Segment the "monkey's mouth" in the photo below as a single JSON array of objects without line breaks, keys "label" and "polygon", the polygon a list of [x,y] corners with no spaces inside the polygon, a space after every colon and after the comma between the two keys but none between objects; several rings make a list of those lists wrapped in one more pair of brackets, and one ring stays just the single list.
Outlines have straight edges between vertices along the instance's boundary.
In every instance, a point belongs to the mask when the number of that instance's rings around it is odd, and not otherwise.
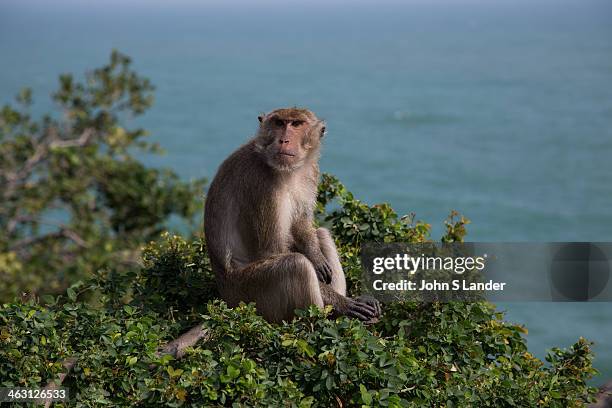
[{"label": "monkey's mouth", "polygon": [[278,155],[280,156],[284,156],[295,157],[295,154],[288,152],[279,152]]}]

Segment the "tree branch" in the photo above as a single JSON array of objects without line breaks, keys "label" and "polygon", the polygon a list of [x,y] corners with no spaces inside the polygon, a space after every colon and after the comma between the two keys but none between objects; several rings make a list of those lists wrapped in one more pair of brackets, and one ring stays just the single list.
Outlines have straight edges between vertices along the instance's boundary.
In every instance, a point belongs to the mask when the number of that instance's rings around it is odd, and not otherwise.
[{"label": "tree branch", "polygon": [[590,408],[612,408],[612,379],[599,388],[599,392],[596,396],[596,402],[587,406]]},{"label": "tree branch", "polygon": [[[63,364],[65,371],[59,374],[57,381],[52,380],[45,386],[44,390],[47,391],[51,391],[59,388],[65,379],[69,374],[78,360],[74,357],[70,357],[65,360]],[[52,400],[46,399],[38,402],[41,403],[44,401],[44,407],[47,408],[52,404]],[[45,392],[46,395],[49,392]]]},{"label": "tree branch", "polygon": [[[38,236],[32,236],[18,241],[9,246],[9,251],[18,250],[36,243],[50,239],[54,239],[64,237],[72,241],[79,246],[85,248],[89,247],[88,243],[75,231],[63,225],[59,224],[58,226],[59,230],[46,234]],[[47,222],[40,222],[48,225],[54,225]]]},{"label": "tree branch", "polygon": [[81,147],[88,145],[96,134],[96,130],[92,128],[85,129],[78,138],[62,140],[58,138],[57,133],[55,128],[51,127],[47,131],[40,139],[41,140],[36,146],[32,155],[28,158],[23,166],[18,171],[7,174],[6,177],[7,183],[3,192],[4,199],[9,199],[17,191],[19,186],[30,176],[37,165],[47,159],[50,151],[54,148]]},{"label": "tree branch", "polygon": [[202,324],[198,324],[174,340],[168,343],[157,355],[161,356],[165,354],[169,354],[178,359],[181,359],[185,354],[185,349],[193,346],[203,339],[209,340],[211,336],[210,332],[202,328]]},{"label": "tree branch", "polygon": [[[179,359],[183,358],[185,354],[185,349],[193,346],[203,339],[206,341],[210,340],[211,334],[208,330],[203,329],[202,324],[198,324],[175,339],[171,341],[156,354],[161,357],[166,354],[172,355],[174,358]],[[59,388],[71,371],[77,362],[77,358],[73,356],[66,359],[63,363],[65,371],[58,375],[57,381],[53,380],[48,382],[44,389],[47,391]],[[45,408],[49,407],[51,403],[51,400],[45,400]],[[157,365],[153,364],[148,367],[152,369]]]},{"label": "tree branch", "polygon": [[92,128],[88,128],[76,139],[60,140],[56,140],[50,143],[49,146],[50,149],[57,148],[80,147],[83,147],[89,144],[93,138],[95,134],[95,130]]},{"label": "tree branch", "polygon": [[56,231],[54,232],[39,236],[33,236],[26,238],[20,240],[10,245],[9,248],[10,251],[14,251],[19,250],[27,246],[29,246],[45,240],[50,239],[61,238],[63,235],[61,231]]}]

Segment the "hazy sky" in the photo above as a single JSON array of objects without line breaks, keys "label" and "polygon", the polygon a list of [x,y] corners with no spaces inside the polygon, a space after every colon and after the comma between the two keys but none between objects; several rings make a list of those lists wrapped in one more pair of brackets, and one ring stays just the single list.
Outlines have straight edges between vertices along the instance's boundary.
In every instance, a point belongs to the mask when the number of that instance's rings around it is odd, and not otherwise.
[{"label": "hazy sky", "polygon": [[43,0],[3,0],[0,4],[0,9],[6,6],[14,6],[25,7],[32,6],[52,9],[61,6],[77,6],[90,8],[99,7],[104,8],[119,5],[126,7],[165,7],[169,8],[185,6],[191,7],[217,5],[225,7],[245,7],[250,8],[268,5],[280,6],[284,8],[298,6],[304,7],[338,5],[346,6],[349,13],[351,7],[362,6],[376,6],[408,4],[482,4],[488,6],[496,4],[503,5],[518,5],[527,7],[535,3],[544,4],[555,4],[560,6],[569,4],[600,3],[605,3],[607,0],[379,0],[375,1],[369,0],[261,0],[254,1],[250,0],[122,0],[106,0],[102,1],[82,0],[57,0],[53,1]]}]

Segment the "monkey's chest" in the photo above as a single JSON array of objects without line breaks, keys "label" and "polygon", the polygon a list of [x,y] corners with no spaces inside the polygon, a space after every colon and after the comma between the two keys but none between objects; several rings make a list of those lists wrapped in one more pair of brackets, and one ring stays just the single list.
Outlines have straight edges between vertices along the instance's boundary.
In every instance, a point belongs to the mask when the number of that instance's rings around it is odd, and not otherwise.
[{"label": "monkey's chest", "polygon": [[298,220],[302,205],[291,194],[286,194],[279,198],[276,208],[277,208],[277,227],[281,235],[289,237],[290,235],[293,224]]},{"label": "monkey's chest", "polygon": [[296,224],[300,223],[311,214],[314,209],[314,198],[299,191],[290,191],[280,196],[277,205],[277,216],[279,232],[280,232],[282,236],[286,237],[289,245],[293,244],[291,242],[292,230]]}]

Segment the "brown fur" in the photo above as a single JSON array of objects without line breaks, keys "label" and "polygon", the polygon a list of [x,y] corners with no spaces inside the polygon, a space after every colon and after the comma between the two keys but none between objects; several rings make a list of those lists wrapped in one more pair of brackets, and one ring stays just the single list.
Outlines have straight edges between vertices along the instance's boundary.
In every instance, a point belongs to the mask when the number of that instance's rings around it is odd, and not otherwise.
[{"label": "brown fur", "polygon": [[290,319],[296,308],[303,308],[313,304],[320,306],[331,304],[336,315],[344,314],[366,320],[376,317],[381,312],[378,303],[372,300],[347,299],[345,278],[333,240],[327,230],[314,228],[313,217],[319,173],[318,164],[321,140],[325,131],[324,123],[307,109],[289,108],[276,110],[259,117],[260,125],[257,135],[229,156],[222,164],[210,187],[205,206],[205,234],[212,265],[222,298],[232,307],[241,302],[255,302],[258,312],[268,320],[274,322]]}]

